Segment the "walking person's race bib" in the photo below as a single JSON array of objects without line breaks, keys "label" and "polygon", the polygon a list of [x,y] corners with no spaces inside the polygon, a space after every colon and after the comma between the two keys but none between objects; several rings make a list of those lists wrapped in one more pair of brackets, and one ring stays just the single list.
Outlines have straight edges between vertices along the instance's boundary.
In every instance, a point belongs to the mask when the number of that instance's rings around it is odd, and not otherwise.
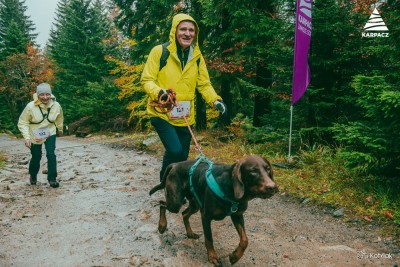
[{"label": "walking person's race bib", "polygon": [[181,101],[180,103],[179,101],[180,107],[174,106],[172,110],[170,112],[170,119],[179,119],[190,116],[190,101]]},{"label": "walking person's race bib", "polygon": [[50,138],[50,128],[43,128],[39,129],[34,129],[33,132],[34,136],[36,140],[40,140],[47,139],[49,136]]}]

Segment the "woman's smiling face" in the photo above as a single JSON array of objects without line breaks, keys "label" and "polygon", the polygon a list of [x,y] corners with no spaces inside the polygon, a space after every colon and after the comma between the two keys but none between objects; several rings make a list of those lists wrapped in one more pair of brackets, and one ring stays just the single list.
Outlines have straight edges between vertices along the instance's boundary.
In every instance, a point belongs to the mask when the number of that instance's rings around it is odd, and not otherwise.
[{"label": "woman's smiling face", "polygon": [[183,49],[185,49],[191,45],[194,39],[195,33],[195,25],[193,22],[189,21],[182,21],[177,27],[176,33],[176,37],[177,41],[182,48]]},{"label": "woman's smiling face", "polygon": [[47,104],[51,98],[51,94],[47,93],[41,93],[43,94],[39,94],[38,97],[40,101],[44,104]]}]

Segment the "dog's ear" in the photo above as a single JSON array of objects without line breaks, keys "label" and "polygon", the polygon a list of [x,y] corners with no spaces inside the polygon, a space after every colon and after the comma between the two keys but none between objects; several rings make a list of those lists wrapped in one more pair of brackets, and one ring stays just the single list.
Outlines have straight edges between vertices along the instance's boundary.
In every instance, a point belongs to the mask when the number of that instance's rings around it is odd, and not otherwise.
[{"label": "dog's ear", "polygon": [[234,191],[234,196],[235,200],[239,200],[243,197],[244,193],[244,186],[241,175],[241,161],[235,164],[232,174],[232,178]]},{"label": "dog's ear", "polygon": [[273,180],[273,171],[271,163],[265,158],[262,159],[267,163],[267,167],[266,170],[270,178]]}]

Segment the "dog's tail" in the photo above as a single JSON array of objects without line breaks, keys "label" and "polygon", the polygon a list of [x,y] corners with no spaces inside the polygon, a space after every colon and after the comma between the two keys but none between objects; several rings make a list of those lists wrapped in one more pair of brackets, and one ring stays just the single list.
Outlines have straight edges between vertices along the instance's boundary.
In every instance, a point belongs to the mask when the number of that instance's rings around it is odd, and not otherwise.
[{"label": "dog's tail", "polygon": [[149,191],[149,195],[151,195],[157,191],[162,189],[165,188],[165,183],[161,183],[159,184],[154,187]]},{"label": "dog's tail", "polygon": [[151,195],[156,192],[160,190],[165,188],[166,180],[167,177],[169,173],[172,168],[172,165],[174,164],[170,164],[166,169],[162,178],[162,179],[161,183],[155,186],[149,191],[149,195]]}]

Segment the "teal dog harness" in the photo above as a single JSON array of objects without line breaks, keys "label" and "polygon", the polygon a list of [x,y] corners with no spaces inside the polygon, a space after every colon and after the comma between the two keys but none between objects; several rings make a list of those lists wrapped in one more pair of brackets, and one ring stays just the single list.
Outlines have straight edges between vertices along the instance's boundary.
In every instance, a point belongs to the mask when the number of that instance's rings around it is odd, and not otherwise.
[{"label": "teal dog harness", "polygon": [[221,199],[231,204],[231,207],[230,214],[237,212],[239,203],[227,197],[226,195],[221,189],[214,177],[212,173],[212,170],[214,163],[206,158],[205,156],[200,156],[192,167],[190,168],[189,173],[190,190],[191,192],[194,196],[198,203],[201,208],[202,204],[199,197],[195,191],[195,189],[193,185],[192,178],[193,173],[198,165],[203,161],[207,163],[209,167],[206,172],[206,181],[208,186],[214,194],[218,196]]}]

